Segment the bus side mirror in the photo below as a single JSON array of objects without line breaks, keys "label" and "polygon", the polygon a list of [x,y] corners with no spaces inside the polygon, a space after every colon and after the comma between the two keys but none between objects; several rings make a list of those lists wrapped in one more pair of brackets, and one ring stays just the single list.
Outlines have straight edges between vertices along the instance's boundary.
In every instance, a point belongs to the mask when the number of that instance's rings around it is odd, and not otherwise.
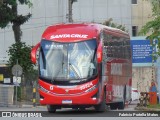
[{"label": "bus side mirror", "polygon": [[31,59],[32,63],[36,64],[36,54],[37,50],[40,46],[40,41],[37,45],[32,48],[31,53]]},{"label": "bus side mirror", "polygon": [[102,62],[102,42],[100,42],[98,46],[97,53],[97,62],[100,63]]}]

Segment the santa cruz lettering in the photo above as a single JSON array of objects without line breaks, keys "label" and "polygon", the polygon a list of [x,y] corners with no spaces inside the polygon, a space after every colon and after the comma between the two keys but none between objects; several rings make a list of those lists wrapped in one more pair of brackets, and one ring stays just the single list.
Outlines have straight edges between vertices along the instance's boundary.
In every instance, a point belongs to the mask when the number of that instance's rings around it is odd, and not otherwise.
[{"label": "santa cruz lettering", "polygon": [[59,35],[54,35],[50,36],[50,39],[61,38],[87,38],[89,36],[85,34],[61,34]]}]

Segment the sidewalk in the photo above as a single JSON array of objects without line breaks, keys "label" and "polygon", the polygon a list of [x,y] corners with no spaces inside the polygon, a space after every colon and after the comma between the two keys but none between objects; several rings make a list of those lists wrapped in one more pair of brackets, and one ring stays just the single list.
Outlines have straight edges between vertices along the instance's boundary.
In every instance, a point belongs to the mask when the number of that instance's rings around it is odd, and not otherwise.
[{"label": "sidewalk", "polygon": [[[17,102],[17,105],[16,103],[10,104],[0,104],[0,111],[2,111],[4,109],[12,109],[16,108],[14,109],[19,108],[34,108],[34,106],[32,102]],[[42,107],[44,106],[39,106],[41,105],[37,103],[35,107]]]},{"label": "sidewalk", "polygon": [[160,113],[160,109],[154,108],[141,107],[135,107],[135,110],[144,111],[159,111]]},{"label": "sidewalk", "polygon": [[35,107],[32,105],[23,104],[22,106],[15,105],[3,106],[4,107],[0,106],[0,111],[47,111],[47,107],[45,106],[37,106]]}]

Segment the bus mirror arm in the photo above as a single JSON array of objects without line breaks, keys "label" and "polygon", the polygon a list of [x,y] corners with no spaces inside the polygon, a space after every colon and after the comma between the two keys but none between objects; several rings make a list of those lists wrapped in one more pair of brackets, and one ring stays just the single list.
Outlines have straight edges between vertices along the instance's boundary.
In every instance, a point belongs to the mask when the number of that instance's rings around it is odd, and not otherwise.
[{"label": "bus mirror arm", "polygon": [[102,42],[100,42],[97,49],[97,62],[100,63],[102,62]]},{"label": "bus mirror arm", "polygon": [[40,42],[34,46],[31,51],[31,59],[32,63],[36,64],[36,54],[37,50],[40,46]]}]

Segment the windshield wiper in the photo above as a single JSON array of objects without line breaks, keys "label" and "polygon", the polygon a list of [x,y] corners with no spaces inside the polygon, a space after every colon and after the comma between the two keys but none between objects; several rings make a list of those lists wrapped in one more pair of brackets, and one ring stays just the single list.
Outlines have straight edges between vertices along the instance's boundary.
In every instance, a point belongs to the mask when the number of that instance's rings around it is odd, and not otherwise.
[{"label": "windshield wiper", "polygon": [[80,79],[80,77],[77,72],[74,68],[72,64],[70,62],[69,65],[74,72],[75,72],[76,76]]}]

